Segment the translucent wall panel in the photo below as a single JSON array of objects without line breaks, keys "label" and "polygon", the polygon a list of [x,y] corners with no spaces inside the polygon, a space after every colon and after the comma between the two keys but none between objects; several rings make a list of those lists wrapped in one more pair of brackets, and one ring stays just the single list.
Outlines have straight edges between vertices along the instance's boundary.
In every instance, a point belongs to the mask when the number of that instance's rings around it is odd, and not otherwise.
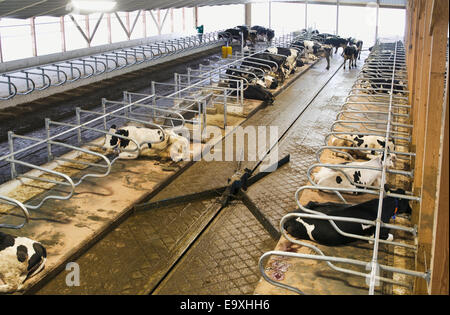
[{"label": "translucent wall panel", "polygon": [[174,23],[173,28],[175,33],[183,33],[185,26],[183,28],[183,9],[174,9],[173,12],[174,19]]},{"label": "translucent wall panel", "polygon": [[[65,27],[66,49],[67,51],[76,49],[85,48],[88,46],[87,42],[79,31],[76,26],[72,21],[69,16],[65,16],[64,21],[65,19]],[[86,33],[86,29],[85,16],[83,15],[78,15],[74,14],[73,16],[82,30]]]},{"label": "translucent wall panel", "polygon": [[170,9],[165,9],[167,10],[160,10],[160,22],[162,23],[164,20],[163,28],[162,26],[161,34],[166,34],[171,33],[171,24],[170,13]]},{"label": "translucent wall panel", "polygon": [[37,47],[37,55],[42,55],[56,53],[60,52],[62,48],[62,43],[60,27],[60,21],[59,17],[35,17],[35,24]]},{"label": "translucent wall panel", "polygon": [[142,19],[143,21],[143,16],[144,12],[142,11],[138,14],[139,11],[129,12],[130,25],[130,29],[132,28],[136,18],[138,16],[135,26],[130,39],[136,39],[143,38],[144,34],[143,33],[143,24]]},{"label": "translucent wall panel", "polygon": [[308,4],[307,10],[308,12],[308,26],[318,30],[323,33],[335,34],[336,26],[336,13],[337,7],[334,5],[326,5]]},{"label": "translucent wall panel", "polygon": [[252,3],[251,16],[252,25],[257,25],[267,27],[269,26],[269,6],[268,2],[255,2],[257,3]]},{"label": "translucent wall panel", "polygon": [[199,25],[204,25],[204,33],[208,32],[215,31],[237,26],[238,25],[243,25],[245,21],[244,5],[237,5],[210,6],[198,7],[198,21]]},{"label": "translucent wall panel", "polygon": [[[156,25],[150,13],[150,11],[146,11],[146,22],[147,32],[147,36],[154,36],[158,35],[158,30]],[[157,12],[158,11],[154,10],[152,12],[155,19],[157,20]]]},{"label": "translucent wall panel", "polygon": [[[112,42],[114,43],[128,40],[127,36],[115,14],[111,14],[111,24]],[[126,24],[126,13],[124,12],[118,12],[118,14],[125,26]]]},{"label": "translucent wall panel", "polygon": [[29,20],[2,18],[0,21],[0,31],[2,43],[2,49],[3,61],[8,61],[12,60],[25,58],[32,57],[32,49],[31,38],[30,25]]},{"label": "translucent wall panel", "polygon": [[[194,9],[192,8],[185,8],[185,17],[186,33],[191,34],[196,33],[194,17]],[[208,32],[208,30],[205,30],[205,32]]]},{"label": "translucent wall panel", "polygon": [[367,48],[373,45],[375,41],[376,17],[376,8],[368,7],[359,7],[345,6],[341,5],[339,9],[339,35],[345,38],[352,37],[363,41],[363,46]]},{"label": "translucent wall panel", "polygon": [[276,36],[282,34],[300,30],[304,28],[305,24],[304,15],[305,17],[305,5],[297,3],[280,3],[276,2],[272,4],[272,27],[275,31]]},{"label": "translucent wall panel", "polygon": [[[91,46],[96,46],[101,45],[108,44],[108,35],[107,20],[107,16],[108,15],[104,14],[102,20],[101,20],[97,30],[95,33],[93,38],[91,42]],[[89,15],[89,21],[90,33],[92,37],[92,35],[99,18],[100,18],[101,14],[97,13],[98,14],[93,14]]]},{"label": "translucent wall panel", "polygon": [[406,10],[402,9],[394,9],[380,8],[379,15],[379,29],[378,33],[380,39],[388,39],[403,40],[405,28],[405,20]]}]

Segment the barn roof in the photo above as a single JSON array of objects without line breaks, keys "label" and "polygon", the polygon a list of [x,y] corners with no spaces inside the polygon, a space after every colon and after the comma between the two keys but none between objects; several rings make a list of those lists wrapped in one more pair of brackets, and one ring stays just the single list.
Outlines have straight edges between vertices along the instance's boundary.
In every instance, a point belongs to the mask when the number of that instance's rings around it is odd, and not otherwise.
[{"label": "barn roof", "polygon": [[[71,0],[0,0],[0,17],[19,18],[23,19],[35,16],[62,16],[71,13]],[[147,10],[201,6],[236,4],[242,4],[254,2],[264,2],[256,0],[171,0],[102,0],[105,1],[114,1],[117,3],[113,11],[133,11],[143,9]],[[374,3],[379,2],[381,7],[386,7],[405,8],[407,0],[307,0],[308,4],[335,4],[339,1],[340,5],[359,5],[364,6],[371,2]],[[280,2],[295,2],[302,3],[306,2],[305,0],[285,1]]]}]

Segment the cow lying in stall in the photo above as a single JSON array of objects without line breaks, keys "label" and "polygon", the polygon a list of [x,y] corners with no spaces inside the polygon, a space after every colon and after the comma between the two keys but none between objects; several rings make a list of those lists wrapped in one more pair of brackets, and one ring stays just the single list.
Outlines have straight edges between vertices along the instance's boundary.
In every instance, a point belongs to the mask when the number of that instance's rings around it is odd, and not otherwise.
[{"label": "cow lying in stall", "polygon": [[[261,100],[270,104],[274,103],[275,98],[273,94],[269,91],[267,85],[271,86],[273,84],[269,82],[271,81],[265,82],[261,79],[257,79],[247,74],[242,72],[235,68],[230,68],[226,70],[226,74],[230,76],[230,78],[233,79],[241,77],[245,79],[249,82],[248,86],[244,90],[244,98],[248,99],[252,99]],[[229,87],[233,88],[237,88],[237,82],[233,80],[229,80],[228,83]]]},{"label": "cow lying in stall", "polygon": [[[331,146],[345,147],[349,147],[373,149],[384,149],[386,145],[385,137],[381,136],[367,135],[352,135],[342,134],[334,137],[331,142]],[[381,151],[367,150],[338,149],[341,151],[346,152],[352,155],[357,158],[372,159],[383,153]],[[394,143],[391,138],[388,142],[388,152],[392,152],[396,149]],[[334,153],[336,156],[340,153],[335,152]]]},{"label": "cow lying in stall", "polygon": [[28,238],[15,236],[0,232],[0,293],[11,293],[21,290],[25,281],[42,271],[45,265],[47,255],[45,247],[40,243]]},{"label": "cow lying in stall", "polygon": [[[332,246],[344,245],[356,241],[356,238],[348,237],[341,234],[334,228],[328,220],[294,217],[287,220],[284,224],[284,229],[292,236],[299,239],[311,240],[323,245]],[[332,203],[323,203],[309,202],[305,208],[323,213],[330,216],[343,217],[350,217],[373,221],[377,219],[379,198],[355,205]],[[411,214],[411,208],[407,199],[388,197],[383,198],[381,221],[387,224],[394,215],[404,213]],[[375,232],[375,226],[352,222],[338,221],[334,222],[341,231],[348,233],[364,236],[373,236]],[[381,226],[380,233],[380,239],[391,241],[393,240],[393,235],[389,233],[389,229]],[[405,194],[404,190],[400,189],[392,192],[398,194]],[[297,210],[292,213],[308,213],[302,210]]]},{"label": "cow lying in stall", "polygon": [[[380,155],[368,161],[362,162],[353,162],[341,164],[335,164],[337,169],[340,169],[341,171],[334,170],[327,167],[321,167],[319,171],[314,174],[314,181],[317,185],[325,187],[346,188],[354,189],[357,188],[366,188],[363,186],[379,186],[382,172],[378,170],[370,169],[366,169],[363,167],[367,167],[381,169],[383,161],[384,155]],[[395,154],[388,154],[386,161],[386,166],[390,168],[394,166],[394,162],[396,158]],[[362,167],[360,168],[339,168],[340,165]],[[351,183],[348,178],[352,179]]]},{"label": "cow lying in stall", "polygon": [[161,157],[166,158],[172,158],[172,160],[176,162],[188,159],[189,145],[189,141],[184,137],[177,134],[172,130],[166,130],[163,132],[159,129],[154,129],[132,126],[126,126],[117,129],[115,125],[112,125],[109,131],[109,133],[126,137],[134,140],[140,146],[137,148],[135,143],[127,139],[120,138],[116,136],[108,134],[106,136],[103,148],[109,150],[119,150],[119,159],[136,159],[145,150],[150,150],[151,153],[155,153]]},{"label": "cow lying in stall", "polygon": [[[279,83],[280,83],[284,82],[285,78],[285,71],[286,73],[285,67],[283,67],[286,61],[286,56],[280,55],[275,55],[268,52],[265,52],[261,53],[253,54],[250,58],[249,56],[249,60],[258,62],[259,63],[264,64],[272,68],[272,72],[276,77]],[[274,62],[278,66],[274,67]],[[266,71],[266,69],[262,70]],[[243,65],[245,62],[244,60]]]},{"label": "cow lying in stall", "polygon": [[276,47],[271,47],[266,50],[266,51],[272,54],[276,54],[286,56],[286,60],[284,64],[283,65],[283,69],[285,69],[284,74],[285,72],[285,78],[288,78],[290,74],[293,74],[296,70],[296,69],[299,64],[302,65],[303,63],[300,58],[299,54],[297,50],[292,48]]},{"label": "cow lying in stall", "polygon": [[271,42],[275,35],[275,34],[274,30],[260,26],[256,25],[251,27],[250,31],[255,38],[254,41],[257,42],[255,41]]}]

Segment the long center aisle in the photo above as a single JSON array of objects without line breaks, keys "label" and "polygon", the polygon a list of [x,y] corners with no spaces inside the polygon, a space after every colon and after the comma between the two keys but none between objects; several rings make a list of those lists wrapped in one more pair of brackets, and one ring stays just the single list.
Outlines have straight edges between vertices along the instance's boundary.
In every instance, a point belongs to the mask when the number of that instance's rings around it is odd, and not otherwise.
[{"label": "long center aisle", "polygon": [[[80,286],[66,286],[67,272],[63,271],[43,287],[37,294],[252,294],[260,278],[257,263],[261,254],[275,247],[276,242],[244,205],[238,201],[233,201],[231,205],[219,212],[220,205],[214,199],[187,203],[135,213],[75,261],[80,265]],[[359,70],[342,70],[342,57],[335,54],[331,60],[332,65],[329,71],[325,70],[326,60],[321,60],[278,96],[274,104],[258,111],[245,122],[243,126],[279,126],[278,134],[282,135],[311,101],[319,89],[338,70],[336,74],[289,131],[281,144],[280,157],[286,152],[291,152],[291,163],[278,170],[275,182],[270,175],[249,189],[249,195],[267,214],[274,226],[278,226],[279,218],[295,206],[293,191],[306,181],[305,172],[313,160],[315,148],[323,143],[323,138],[349,90]],[[201,160],[190,167],[155,197],[152,201],[193,193],[226,185],[228,180],[236,170],[237,162],[208,162]],[[255,161],[245,161],[241,167],[254,167]],[[363,65],[362,59],[357,65]]]}]

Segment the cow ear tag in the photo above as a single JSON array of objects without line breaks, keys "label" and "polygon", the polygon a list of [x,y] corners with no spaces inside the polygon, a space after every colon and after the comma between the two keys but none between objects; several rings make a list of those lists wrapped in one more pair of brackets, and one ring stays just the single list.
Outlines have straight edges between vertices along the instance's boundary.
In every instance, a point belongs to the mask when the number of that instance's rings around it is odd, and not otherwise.
[{"label": "cow ear tag", "polygon": [[398,210],[398,199],[395,199],[395,206],[394,213],[392,217],[393,221],[394,219],[395,221],[396,217]]}]

